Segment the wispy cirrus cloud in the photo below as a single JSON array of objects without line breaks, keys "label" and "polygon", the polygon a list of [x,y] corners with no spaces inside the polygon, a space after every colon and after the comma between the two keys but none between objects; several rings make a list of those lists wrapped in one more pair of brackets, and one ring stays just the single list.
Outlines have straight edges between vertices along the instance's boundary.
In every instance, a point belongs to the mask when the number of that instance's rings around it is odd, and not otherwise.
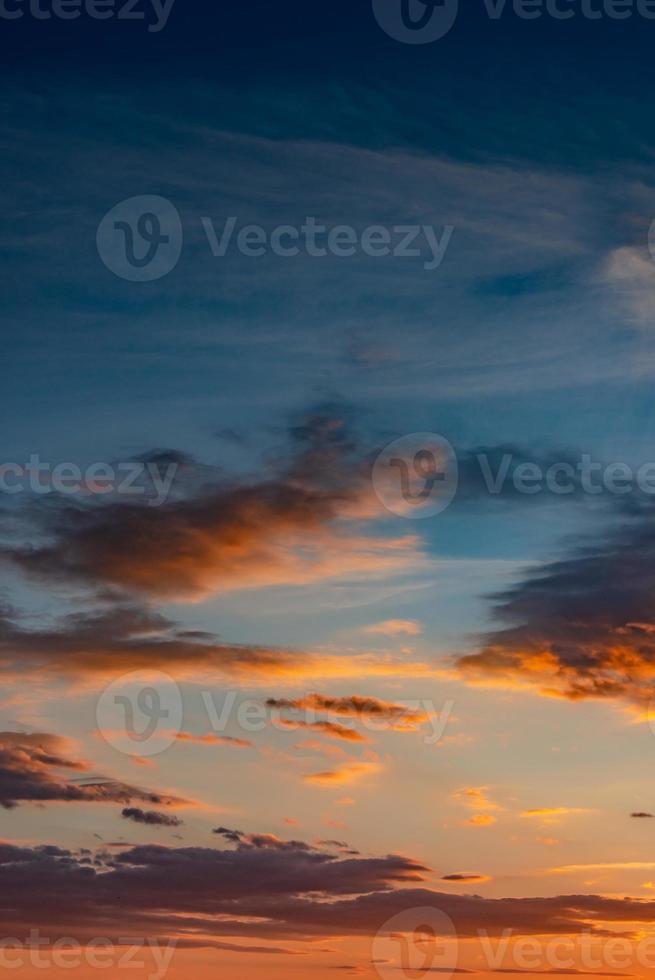
[{"label": "wispy cirrus cloud", "polygon": [[362,628],[362,632],[366,634],[388,636],[388,637],[401,636],[420,636],[423,632],[423,627],[418,621],[414,620],[391,619],[370,625]]},{"label": "wispy cirrus cloud", "polygon": [[278,719],[276,722],[276,727],[291,730],[289,731],[302,730],[308,730],[327,737],[350,742],[356,742],[360,743],[370,741],[367,737],[355,730],[346,726],[334,722],[326,721],[317,721],[313,722],[298,720],[290,720]]},{"label": "wispy cirrus cloud", "polygon": [[521,817],[527,818],[540,819],[547,821],[555,821],[559,818],[569,815],[578,815],[593,812],[586,808],[559,806],[554,807],[548,807],[534,808],[525,810],[521,813]]},{"label": "wispy cirrus cloud", "polygon": [[643,242],[639,246],[633,245],[622,246],[611,251],[606,260],[601,271],[602,277],[610,288],[623,311],[629,315],[632,322],[647,329],[651,327],[655,316],[655,261],[649,253],[646,243],[646,234]]},{"label": "wispy cirrus cloud", "polygon": [[218,735],[211,733],[207,733],[203,735],[194,735],[189,733],[181,732],[175,735],[176,740],[181,742],[202,745],[218,745],[245,749],[250,748],[254,748],[254,743],[250,740],[238,738],[230,736]]}]

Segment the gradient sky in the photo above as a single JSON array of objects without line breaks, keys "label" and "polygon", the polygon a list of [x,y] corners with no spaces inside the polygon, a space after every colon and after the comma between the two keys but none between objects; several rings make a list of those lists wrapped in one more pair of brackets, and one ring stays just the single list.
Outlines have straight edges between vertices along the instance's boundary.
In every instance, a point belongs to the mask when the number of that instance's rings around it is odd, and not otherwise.
[{"label": "gradient sky", "polygon": [[[385,930],[411,937],[426,906],[452,924],[460,971],[562,972],[542,957],[532,970],[510,953],[491,964],[478,936],[569,940],[577,961],[567,972],[635,976],[655,974],[634,950],[655,932],[655,736],[649,723],[655,663],[655,540],[652,493],[587,493],[577,476],[571,494],[517,492],[511,480],[516,464],[624,463],[634,471],[655,460],[655,268],[647,243],[655,212],[654,19],[582,16],[565,20],[486,16],[483,0],[464,0],[452,31],[432,44],[403,44],[380,29],[369,0],[200,2],[176,0],[165,28],[149,33],[142,21],[1,18],[3,375],[2,464],[143,462],[176,471],[162,506],[122,494],[0,493],[0,938],[137,939],[178,944],[166,976],[326,980],[337,972],[385,980],[454,972],[421,953],[408,973]],[[211,255],[201,219],[221,227],[228,217],[269,230],[315,218],[326,225],[454,228],[442,265],[431,271],[417,258]],[[97,225],[117,203],[141,195],[161,195],[180,212],[185,242],[176,268],[155,282],[127,282],[105,267],[96,247]],[[377,494],[372,465],[390,442],[417,433],[436,433],[453,445],[460,481],[451,506],[425,521],[387,510]],[[131,746],[102,706],[137,669],[143,685],[177,684],[184,710],[155,755]],[[593,967],[579,959],[581,934],[608,948],[614,934],[629,942],[627,960]],[[511,475],[500,494],[488,493],[478,461],[482,454],[494,472],[509,455]],[[30,980],[44,974],[26,955],[13,972]],[[263,723],[243,722],[246,703],[259,706]],[[95,974],[50,964],[52,977]],[[154,977],[151,961],[127,975]]]}]

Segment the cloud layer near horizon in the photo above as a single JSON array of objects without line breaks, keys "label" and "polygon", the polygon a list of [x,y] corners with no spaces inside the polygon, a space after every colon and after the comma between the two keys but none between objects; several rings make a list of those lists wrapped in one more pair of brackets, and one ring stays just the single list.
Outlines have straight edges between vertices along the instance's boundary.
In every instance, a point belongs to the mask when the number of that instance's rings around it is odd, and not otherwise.
[{"label": "cloud layer near horizon", "polygon": [[[433,907],[451,918],[460,938],[473,937],[480,928],[495,936],[510,928],[514,935],[570,935],[591,929],[598,936],[609,935],[605,926],[610,923],[626,936],[634,923],[655,923],[655,902],[588,895],[487,899],[474,895],[453,895],[418,886],[429,870],[410,858],[394,855],[381,858],[345,857],[301,841],[283,841],[271,835],[251,835],[219,828],[237,847],[222,850],[205,847],[168,848],[160,845],[128,846],[117,854],[77,852],[54,847],[20,847],[7,843],[0,845],[0,905],[5,923],[16,933],[47,922],[51,938],[74,931],[78,940],[93,935],[133,935],[162,938],[174,935],[208,946],[221,937],[303,941],[318,937],[373,935],[393,916],[410,908]],[[58,899],[63,892],[69,897],[64,906]]]}]

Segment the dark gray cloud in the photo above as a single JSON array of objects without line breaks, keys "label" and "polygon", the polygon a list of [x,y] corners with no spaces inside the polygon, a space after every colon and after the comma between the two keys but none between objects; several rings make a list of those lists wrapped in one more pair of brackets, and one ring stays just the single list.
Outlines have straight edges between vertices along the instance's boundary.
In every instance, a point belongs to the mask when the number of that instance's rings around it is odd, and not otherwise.
[{"label": "dark gray cloud", "polygon": [[194,466],[188,458],[169,452],[148,454],[148,461],[184,463],[186,471],[174,495],[160,506],[149,506],[147,500],[122,497],[97,497],[85,502],[79,498],[56,496],[30,501],[24,516],[32,525],[32,541],[5,545],[0,551],[0,559],[37,580],[111,589],[118,593],[161,599],[201,597],[238,579],[248,582],[260,576],[284,575],[284,562],[275,545],[281,535],[297,534],[307,544],[320,539],[324,532],[367,488],[364,467],[342,416],[317,411],[290,428],[286,453],[275,466],[270,464],[263,477],[228,479],[221,469]]},{"label": "dark gray cloud", "polygon": [[297,664],[300,655],[271,648],[223,643],[207,634],[189,637],[188,632],[179,630],[175,622],[140,603],[127,601],[110,601],[90,612],[84,611],[63,616],[48,629],[31,629],[25,625],[17,611],[6,606],[0,612],[0,666],[13,673],[28,673],[37,668],[65,675],[78,675],[135,670],[156,665],[163,667],[204,666],[226,674],[257,673],[274,675]]},{"label": "dark gray cloud", "polygon": [[588,698],[625,699],[645,708],[652,696],[655,677],[655,616],[652,611],[655,594],[655,528],[652,507],[636,507],[632,515],[597,536],[592,542],[577,543],[562,558],[530,570],[517,585],[494,597],[494,618],[505,625],[485,636],[480,651],[460,658],[457,665],[464,676],[489,679],[510,685],[533,685],[545,693],[575,700]]},{"label": "dark gray cloud", "polygon": [[114,780],[88,776],[90,767],[87,762],[71,758],[68,754],[68,741],[59,737],[43,733],[33,734],[0,732],[0,806],[10,810],[21,803],[67,802],[126,803],[136,800],[162,805],[185,802],[174,797],[146,790]]},{"label": "dark gray cloud", "polygon": [[289,842],[284,847],[250,845],[224,850],[197,847],[171,848],[152,844],[121,849],[118,853],[100,852],[94,857],[58,848],[30,848],[5,844],[0,846],[0,915],[14,936],[37,925],[48,924],[48,936],[131,935],[158,937],[180,935],[183,940],[214,942],[224,937],[263,940],[306,940],[321,937],[374,935],[391,916],[411,908],[433,907],[450,917],[460,937],[476,936],[481,928],[494,937],[509,928],[516,935],[570,935],[590,930],[595,936],[631,935],[636,923],[655,923],[655,901],[589,895],[488,899],[479,896],[445,894],[418,884],[428,870],[410,858],[394,855],[381,858],[346,858]]},{"label": "dark gray cloud", "polygon": [[180,818],[157,811],[145,811],[137,807],[127,807],[122,810],[122,817],[147,826],[166,827],[178,827],[184,823]]},{"label": "dark gray cloud", "polygon": [[455,873],[442,876],[443,881],[463,882],[474,881],[482,881],[486,880],[486,876],[472,873]]},{"label": "dark gray cloud", "polygon": [[261,849],[268,849],[278,851],[290,851],[294,852],[303,851],[308,852],[313,851],[318,853],[317,849],[301,841],[295,840],[286,841],[269,834],[247,834],[241,831],[222,827],[213,829],[213,833],[221,836],[230,843],[236,844],[240,850],[252,848]]}]

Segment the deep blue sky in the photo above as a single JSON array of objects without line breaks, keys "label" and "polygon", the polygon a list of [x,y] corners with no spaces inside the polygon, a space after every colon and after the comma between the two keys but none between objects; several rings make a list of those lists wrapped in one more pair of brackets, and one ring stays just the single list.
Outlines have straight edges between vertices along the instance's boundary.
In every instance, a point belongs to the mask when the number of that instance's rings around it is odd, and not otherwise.
[{"label": "deep blue sky", "polygon": [[[451,33],[434,44],[411,46],[393,41],[376,25],[369,2],[199,3],[177,0],[165,30],[151,35],[140,22],[3,21],[1,35],[7,144],[1,183],[5,217],[5,364],[3,428],[11,455],[30,450],[81,459],[121,456],[164,445],[216,458],[215,430],[228,427],[249,433],[253,453],[264,453],[292,414],[317,401],[340,398],[357,409],[358,422],[372,445],[408,431],[437,430],[461,448],[509,441],[529,446],[572,447],[610,457],[641,459],[649,448],[653,347],[649,327],[653,305],[645,237],[652,217],[653,115],[651,105],[655,20],[520,21],[510,10],[493,23],[476,3],[466,2]],[[212,258],[200,230],[200,215],[220,222],[229,214],[270,225],[316,214],[334,223],[423,220],[456,226],[445,265],[433,274],[403,263]],[[179,266],[159,283],[135,284],[115,279],[97,258],[94,232],[105,211],[124,198],[152,192],[170,198],[182,213],[186,246]],[[555,540],[562,529],[557,520],[546,534]],[[630,258],[643,262],[633,275]]]}]

